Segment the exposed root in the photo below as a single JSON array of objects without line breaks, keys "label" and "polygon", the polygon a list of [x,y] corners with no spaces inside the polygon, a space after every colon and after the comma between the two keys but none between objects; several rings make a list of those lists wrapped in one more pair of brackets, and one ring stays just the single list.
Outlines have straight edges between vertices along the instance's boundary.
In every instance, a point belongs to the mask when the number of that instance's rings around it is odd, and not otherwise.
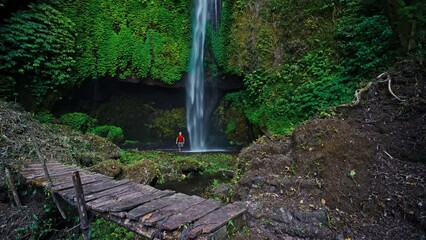
[{"label": "exposed root", "polygon": [[388,82],[388,89],[392,96],[393,96],[398,100],[402,102],[407,101],[405,100],[404,100],[398,97],[393,91],[391,87],[391,80],[392,80],[390,76],[387,72],[385,72],[381,74],[375,79],[382,79],[385,75],[387,79],[383,80],[377,82]]},{"label": "exposed root", "polygon": [[[370,81],[362,88],[356,90],[354,96],[355,94],[355,100],[354,100],[350,103],[342,104],[336,107],[345,107],[349,106],[353,107],[359,104],[361,99],[361,94],[369,89],[373,83],[374,82]],[[387,72],[385,72],[376,77],[376,79],[378,79],[377,83],[388,82],[388,89],[391,95],[401,102],[405,102],[406,100],[399,98],[393,91],[391,87],[391,80],[392,80],[390,76]],[[384,79],[382,78],[386,77],[386,79],[382,80],[379,79]]]}]

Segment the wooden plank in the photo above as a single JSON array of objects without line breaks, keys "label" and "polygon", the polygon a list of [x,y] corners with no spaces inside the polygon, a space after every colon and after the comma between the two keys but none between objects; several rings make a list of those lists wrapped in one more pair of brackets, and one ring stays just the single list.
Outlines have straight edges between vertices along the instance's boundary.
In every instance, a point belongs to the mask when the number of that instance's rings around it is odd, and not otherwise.
[{"label": "wooden plank", "polygon": [[148,195],[146,195],[140,196],[136,198],[127,199],[121,202],[121,204],[112,207],[109,211],[113,212],[117,212],[126,211],[134,208],[140,205],[153,200],[163,197],[172,195],[176,192],[169,190],[163,190],[165,191],[160,191],[152,193]]},{"label": "wooden plank", "polygon": [[[82,184],[86,184],[98,182],[102,181],[109,180],[106,176],[98,174],[99,175],[87,175],[83,177],[80,177]],[[72,181],[67,181],[60,184],[54,184],[53,188],[51,188],[55,191],[58,191],[73,188],[74,186],[74,185],[71,178],[70,180]]]},{"label": "wooden plank", "polygon": [[202,198],[197,196],[192,196],[184,195],[181,197],[176,199],[175,203],[164,208],[156,211],[152,213],[149,217],[145,216],[140,219],[140,222],[144,224],[146,226],[157,226],[157,227],[161,226],[161,225],[160,221],[169,218],[171,215],[184,212],[185,211],[194,205],[204,201],[206,201],[206,200]]},{"label": "wooden plank", "polygon": [[[20,172],[25,173],[33,172],[44,171],[43,164],[38,165],[40,166],[34,167],[24,167],[24,168],[20,170]],[[78,167],[74,165],[70,165],[66,166],[61,164],[56,164],[54,165],[47,165],[48,170],[52,170],[64,168],[69,167]]]},{"label": "wooden plank", "polygon": [[[66,176],[64,177],[56,178],[52,179],[53,181],[53,186],[57,186],[68,183],[72,182],[72,176]],[[82,181],[84,179],[90,178],[94,176],[101,176],[105,179],[111,179],[111,180],[113,179],[109,177],[101,174],[96,173],[92,173],[83,171],[80,171],[79,170]]]},{"label": "wooden plank", "polygon": [[117,194],[122,194],[124,191],[129,190],[129,186],[131,185],[131,182],[126,183],[128,184],[124,184],[113,188],[98,192],[86,195],[85,198],[86,202],[88,202],[93,201],[106,196],[108,195]]},{"label": "wooden plank", "polygon": [[154,201],[151,201],[139,206],[136,208],[128,212],[127,217],[130,219],[137,220],[141,217],[147,214],[175,203],[177,198],[182,197],[181,195],[184,195],[181,193],[177,193],[175,194],[170,196],[166,196],[158,199]]},{"label": "wooden plank", "polygon": [[[37,177],[44,176],[44,169],[39,169],[35,170],[29,169],[25,171],[20,171],[21,175],[25,177],[25,178],[29,178],[31,179]],[[61,166],[61,167],[52,168],[48,168],[49,174],[50,172],[54,173],[62,170],[67,168]],[[67,167],[69,168],[67,169],[71,168],[77,169],[78,168],[72,167]]]},{"label": "wooden plank", "polygon": [[[49,169],[50,176],[51,178],[58,177],[69,174],[78,170],[78,169],[74,167],[70,167],[68,168],[63,168],[53,171]],[[33,180],[44,179],[45,177],[44,173],[37,173],[35,174],[30,174],[25,176],[25,178],[29,180]]]},{"label": "wooden plank", "polygon": [[139,192],[136,192],[129,188],[128,191],[124,192],[121,194],[113,195],[109,195],[94,201],[88,203],[88,206],[96,211],[101,212],[107,212],[113,207],[130,198],[135,198],[143,196],[143,194]]},{"label": "wooden plank", "polygon": [[107,190],[127,183],[131,180],[110,181],[111,180],[104,181],[100,180],[102,181],[97,182],[92,185],[85,185],[88,186],[84,188],[84,194],[86,195],[102,191]]},{"label": "wooden plank", "polygon": [[[26,164],[25,163],[24,168],[43,168],[43,163],[28,163],[30,164]],[[49,168],[49,166],[64,165],[64,164],[57,162],[46,162],[46,164]]]},{"label": "wooden plank", "polygon": [[[150,186],[138,184],[132,184],[126,190],[119,194],[113,193],[89,203],[89,205],[97,211],[102,212],[109,211],[116,206],[115,211],[120,211],[131,208],[132,206],[136,204],[136,206],[141,204],[139,202],[150,201],[144,199],[151,199],[156,197],[160,191]],[[168,192],[159,195],[169,194]],[[119,201],[120,205],[116,205]],[[133,199],[138,198],[137,201]]]},{"label": "wooden plank", "polygon": [[217,230],[223,226],[229,221],[243,214],[247,209],[237,204],[230,204],[216,210],[212,212],[201,218],[195,222],[193,228],[189,232],[187,236],[190,238],[195,238],[202,234],[208,234],[213,232]]},{"label": "wooden plank", "polygon": [[[126,184],[124,189],[120,190],[121,191],[109,192],[109,194],[102,194],[105,196],[103,196],[91,201],[87,201],[89,205],[93,208],[102,207],[100,206],[106,205],[112,202],[116,202],[119,198],[124,196],[129,193],[140,192],[135,190],[135,185],[130,182],[131,183]],[[159,191],[155,189],[154,189],[154,191]]]},{"label": "wooden plank", "polygon": [[[87,184],[83,186],[83,190],[85,195],[91,194],[97,192],[98,192],[112,188],[117,186],[122,185],[128,182],[128,180],[122,181],[101,180],[101,181],[96,182]],[[66,190],[59,191],[57,192],[61,195],[66,198],[73,200],[75,196],[75,192],[74,189],[64,189]]]},{"label": "wooden plank", "polygon": [[193,206],[182,213],[176,214],[169,217],[163,224],[163,228],[166,230],[173,230],[177,229],[181,226],[196,220],[221,207],[222,203],[218,201],[211,200],[207,200],[205,201],[200,203]]}]

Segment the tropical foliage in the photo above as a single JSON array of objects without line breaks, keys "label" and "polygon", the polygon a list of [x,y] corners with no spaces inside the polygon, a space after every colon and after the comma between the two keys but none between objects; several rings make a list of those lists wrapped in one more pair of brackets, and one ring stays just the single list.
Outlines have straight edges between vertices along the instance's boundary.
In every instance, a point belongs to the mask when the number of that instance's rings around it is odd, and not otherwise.
[{"label": "tropical foliage", "polygon": [[11,94],[15,85],[23,87],[26,86],[39,104],[49,92],[55,92],[64,86],[76,83],[76,79],[72,72],[76,63],[74,58],[75,52],[75,24],[67,17],[64,14],[45,3],[39,4],[30,4],[27,10],[22,10],[17,12],[10,18],[5,20],[5,24],[0,27],[0,83],[2,83],[0,93],[5,94]]},{"label": "tropical foliage", "polygon": [[92,0],[56,0],[54,1],[39,1],[29,4],[28,9],[18,11],[9,18],[4,19],[0,29],[0,94],[4,97],[13,97],[16,92],[23,93],[30,91],[37,104],[47,106],[61,96],[55,93],[67,86],[72,86],[86,79],[115,78],[119,79],[154,78],[169,84],[181,79],[189,63],[190,39],[190,19],[191,2],[182,0],[143,1],[133,0],[128,1]]},{"label": "tropical foliage", "polygon": [[[355,89],[375,75],[385,70],[399,59],[409,57],[424,62],[426,35],[426,2],[419,0],[321,0],[317,1],[281,0],[260,1],[254,0],[223,0],[222,15],[218,27],[208,26],[206,64],[211,79],[221,78],[226,75],[238,75],[244,79],[245,89],[227,97],[253,124],[273,132],[282,133],[289,131],[292,127],[328,107],[349,101]],[[191,15],[192,1],[180,0],[162,0],[158,1],[138,0],[75,0],[61,0],[47,1],[39,0],[3,19],[0,30],[0,95],[15,98],[17,92],[23,94],[30,92],[38,104],[48,105],[60,97],[59,91],[68,86],[74,86],[85,79],[102,79],[106,78],[125,79],[154,78],[170,85],[181,79],[188,66],[191,34]],[[236,129],[231,120],[224,131],[231,133]],[[150,125],[166,135],[168,130],[161,126]]]},{"label": "tropical foliage", "polygon": [[[418,60],[423,61],[425,54],[425,23],[426,3],[419,1],[398,1],[394,4],[379,0],[351,0],[337,1],[333,0],[311,1],[278,0],[268,1],[236,0],[233,4],[231,16],[224,16],[224,21],[231,25],[220,32],[216,45],[212,44],[214,55],[220,65],[226,72],[240,74],[244,79],[245,90],[230,94],[226,97],[237,109],[242,109],[251,123],[265,130],[277,133],[287,133],[296,125],[325,109],[351,100],[356,88],[368,81],[371,77],[384,71],[400,57],[414,56]],[[225,50],[216,46],[228,46]],[[407,28],[412,30],[407,34]]]},{"label": "tropical foliage", "polygon": [[77,31],[76,43],[78,79],[91,78],[114,77],[121,79],[153,77],[170,84],[180,79],[187,66],[189,60],[190,32],[190,2],[181,0],[177,1],[168,0],[156,1],[121,0],[117,1],[104,0],[100,1],[90,0],[80,0],[76,1],[64,0],[58,0],[58,7],[75,22]]}]

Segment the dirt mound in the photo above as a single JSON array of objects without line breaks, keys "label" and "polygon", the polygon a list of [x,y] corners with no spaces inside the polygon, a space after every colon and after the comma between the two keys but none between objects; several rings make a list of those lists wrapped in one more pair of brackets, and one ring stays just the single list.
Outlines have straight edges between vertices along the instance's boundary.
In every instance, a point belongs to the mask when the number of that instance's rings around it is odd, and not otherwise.
[{"label": "dirt mound", "polygon": [[359,239],[426,239],[426,116],[426,73],[424,67],[412,62],[403,62],[395,67],[394,71],[386,76],[390,76],[391,82],[386,79],[373,80],[370,88],[361,97],[361,103],[353,107],[337,108],[330,111],[333,116],[329,119],[317,119],[300,126],[296,129],[291,137],[269,138],[263,137],[255,143],[242,151],[239,156],[240,164],[247,170],[241,177],[236,187],[237,198],[246,201],[248,208],[250,239],[300,239],[342,239],[346,238]]},{"label": "dirt mound", "polygon": [[357,130],[344,121],[336,119],[322,119],[309,122],[296,128],[293,134],[293,158],[296,163],[297,174],[308,177],[314,177],[318,178],[323,189],[321,197],[328,200],[328,205],[332,208],[338,208],[347,211],[354,211],[362,209],[362,203],[368,198],[368,194],[365,190],[371,183],[371,174],[370,169],[374,160],[374,153],[373,146],[368,139]]},{"label": "dirt mound", "polygon": [[[374,82],[366,94],[362,96],[363,100],[360,105],[350,108],[346,108],[342,109],[338,112],[338,116],[347,120],[350,124],[366,134],[372,141],[376,143],[376,148],[383,153],[402,160],[409,161],[426,163],[426,68],[415,62],[407,61],[396,65],[395,70],[389,73],[391,84],[388,82],[380,82],[384,79],[373,80]],[[391,95],[391,90],[395,95]],[[397,97],[403,101],[398,100]]]}]

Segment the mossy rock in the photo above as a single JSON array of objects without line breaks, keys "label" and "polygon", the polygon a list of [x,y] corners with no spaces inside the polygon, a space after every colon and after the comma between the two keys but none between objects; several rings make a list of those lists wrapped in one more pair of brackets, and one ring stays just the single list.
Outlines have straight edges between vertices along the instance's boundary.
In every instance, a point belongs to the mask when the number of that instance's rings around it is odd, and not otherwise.
[{"label": "mossy rock", "polygon": [[178,158],[174,160],[172,164],[174,168],[178,170],[178,172],[179,172],[183,174],[194,173],[202,171],[204,168],[204,166],[198,161],[194,159],[184,158]]},{"label": "mossy rock", "polygon": [[108,176],[115,178],[119,177],[123,170],[124,166],[119,160],[109,159],[110,160],[102,161],[93,166],[89,168],[89,170],[95,172]]},{"label": "mossy rock", "polygon": [[116,146],[116,145],[104,138],[95,135],[90,133],[87,133],[83,135],[83,137],[88,143],[88,150],[92,152],[96,152],[96,153],[102,160],[107,159],[116,159],[120,158],[120,148]]},{"label": "mossy rock", "polygon": [[220,184],[211,187],[208,191],[208,197],[216,199],[219,199],[224,202],[230,202],[234,196],[234,187],[232,184],[228,183],[218,183]]},{"label": "mossy rock", "polygon": [[218,126],[223,132],[231,145],[240,146],[245,146],[249,144],[254,138],[258,131],[254,127],[245,116],[243,110],[239,107],[233,102],[226,99],[224,99],[220,104],[214,115],[216,122]]},{"label": "mossy rock", "polygon": [[80,151],[78,151],[73,154],[75,158],[76,161],[81,165],[87,167],[94,165],[104,160],[104,158],[100,157],[97,153],[89,151],[85,151],[80,149]]},{"label": "mossy rock", "polygon": [[124,167],[124,177],[133,181],[137,183],[144,184],[154,185],[157,180],[160,173],[157,165],[154,161],[148,160],[144,160],[129,166]]}]

